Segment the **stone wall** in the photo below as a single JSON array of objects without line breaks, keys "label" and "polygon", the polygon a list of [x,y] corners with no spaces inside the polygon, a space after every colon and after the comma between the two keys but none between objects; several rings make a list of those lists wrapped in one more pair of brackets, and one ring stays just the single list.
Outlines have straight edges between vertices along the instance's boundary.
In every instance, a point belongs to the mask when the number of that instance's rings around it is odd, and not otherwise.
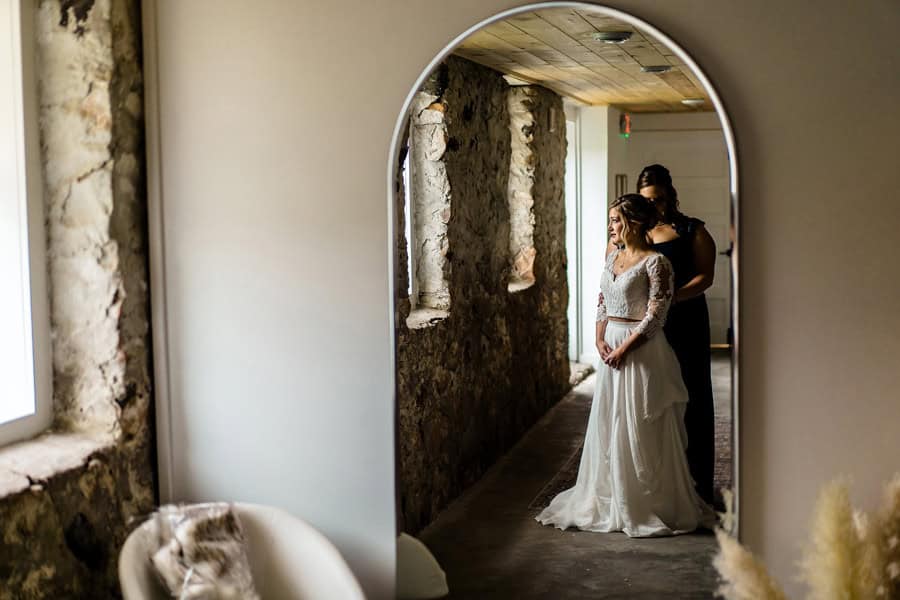
[{"label": "stone wall", "polygon": [[[449,293],[452,301],[448,317],[412,329],[405,324],[410,311],[405,285],[397,285],[397,378],[399,457],[400,527],[416,533],[454,498],[479,478],[568,388],[567,331],[566,310],[567,300],[564,198],[565,123],[561,98],[542,88],[533,89],[534,205],[535,285],[510,294],[510,218],[507,191],[511,155],[507,85],[497,72],[452,56],[429,81],[428,90],[443,107],[448,138],[444,158],[450,189],[450,216],[448,224]],[[398,205],[399,219],[397,248],[403,246],[402,205]],[[396,284],[404,283],[406,274],[400,274]],[[397,266],[404,271],[405,258]]]},{"label": "stone wall", "polygon": [[149,513],[155,505],[154,445],[150,346],[140,9],[138,0],[43,0],[38,4],[36,24],[41,136],[48,246],[48,265],[53,356],[55,421],[51,431],[33,440],[0,449],[0,582],[0,600],[51,598],[117,598],[116,560],[133,518]]}]

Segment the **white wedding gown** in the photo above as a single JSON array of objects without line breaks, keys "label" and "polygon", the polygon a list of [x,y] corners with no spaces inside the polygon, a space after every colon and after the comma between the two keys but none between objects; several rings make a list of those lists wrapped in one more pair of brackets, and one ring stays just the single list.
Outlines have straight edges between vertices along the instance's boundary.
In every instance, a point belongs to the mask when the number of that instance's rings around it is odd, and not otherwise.
[{"label": "white wedding gown", "polygon": [[621,531],[632,537],[664,536],[690,532],[700,526],[712,526],[715,515],[695,492],[685,455],[687,440],[683,417],[688,397],[677,359],[661,330],[672,297],[673,279],[671,263],[659,253],[651,255],[618,276],[612,273],[616,251],[610,253],[602,278],[597,321],[607,320],[609,316],[641,320],[637,322],[607,321],[605,342],[615,349],[636,330],[644,334],[644,341],[626,355],[618,370],[600,362],[597,372],[596,387],[575,487],[559,493],[536,519],[543,524],[565,529],[571,527],[594,532]]}]

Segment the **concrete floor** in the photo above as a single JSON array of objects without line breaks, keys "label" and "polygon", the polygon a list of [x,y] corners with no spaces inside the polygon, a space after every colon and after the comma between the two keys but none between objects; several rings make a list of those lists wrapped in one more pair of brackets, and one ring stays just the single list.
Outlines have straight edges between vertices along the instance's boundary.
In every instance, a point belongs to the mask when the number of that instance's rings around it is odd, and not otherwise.
[{"label": "concrete floor", "polygon": [[[477,483],[454,502],[420,536],[446,572],[452,599],[528,599],[701,598],[712,598],[717,576],[709,561],[716,548],[714,537],[708,532],[668,538],[632,539],[620,533],[606,534],[556,530],[533,521],[538,509],[529,506],[578,449],[584,436],[596,376],[592,374],[537,423],[530,432]],[[725,387],[720,380],[716,386],[717,406],[728,403],[722,396]],[[715,380],[731,373],[720,365]]]}]

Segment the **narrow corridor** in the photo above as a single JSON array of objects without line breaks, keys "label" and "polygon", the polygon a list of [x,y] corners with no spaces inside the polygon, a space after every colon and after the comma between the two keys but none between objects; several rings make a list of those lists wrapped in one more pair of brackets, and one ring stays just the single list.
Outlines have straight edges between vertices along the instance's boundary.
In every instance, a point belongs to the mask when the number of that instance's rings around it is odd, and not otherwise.
[{"label": "narrow corridor", "polygon": [[[710,598],[718,583],[710,559],[716,548],[714,537],[706,532],[670,538],[631,539],[621,533],[603,534],[559,530],[539,525],[533,517],[577,470],[580,448],[589,412],[596,375],[592,375],[576,387],[479,481],[441,514],[420,536],[446,571],[452,599],[486,598],[551,599],[584,598]],[[717,411],[726,412],[728,395],[717,386]],[[721,377],[727,368],[727,359],[720,359],[713,371]]]}]

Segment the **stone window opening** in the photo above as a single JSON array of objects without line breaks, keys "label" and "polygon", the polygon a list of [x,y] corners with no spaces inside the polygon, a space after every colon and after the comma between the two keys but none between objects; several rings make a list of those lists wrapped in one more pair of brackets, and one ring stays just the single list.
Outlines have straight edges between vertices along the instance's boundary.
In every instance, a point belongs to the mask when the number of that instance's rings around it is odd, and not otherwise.
[{"label": "stone window opening", "polygon": [[[4,579],[0,597],[104,598],[117,586],[115,560],[132,518],[149,513],[156,502],[156,485],[149,326],[149,301],[140,4],[132,0],[101,0],[79,3],[56,0],[0,2],[0,35],[8,24],[18,27],[6,49],[0,49],[0,84],[13,91],[0,101],[0,187],[16,176],[16,191],[0,193],[0,203],[27,192],[28,210],[41,207],[27,215],[32,310],[26,327],[34,330],[33,355],[47,359],[35,363],[32,386],[45,398],[46,420],[36,429],[0,438],[0,508],[4,521]],[[0,247],[8,242],[9,221],[0,207]],[[3,113],[9,102],[24,116],[24,127]],[[8,382],[0,378],[0,404],[9,398]],[[21,53],[18,63],[7,60],[9,48]],[[9,151],[17,144],[25,158]],[[9,315],[4,305],[0,319]]]},{"label": "stone window opening", "polygon": [[532,146],[534,123],[533,104],[531,97],[534,92],[529,86],[511,86],[507,98],[510,123],[511,149],[507,195],[509,207],[510,231],[509,247],[510,253],[510,274],[508,286],[509,292],[518,292],[530,288],[536,281],[534,269],[537,252],[534,241],[534,229],[535,223],[533,190],[535,178],[535,154]]},{"label": "stone window opening", "polygon": [[408,257],[407,264],[410,313],[406,321],[410,329],[426,327],[445,319],[449,314],[451,303],[449,284],[450,273],[448,227],[451,213],[451,191],[443,158],[447,148],[448,136],[445,121],[445,107],[438,95],[429,91],[421,91],[416,94],[410,110],[408,148],[403,170],[405,225]]}]

